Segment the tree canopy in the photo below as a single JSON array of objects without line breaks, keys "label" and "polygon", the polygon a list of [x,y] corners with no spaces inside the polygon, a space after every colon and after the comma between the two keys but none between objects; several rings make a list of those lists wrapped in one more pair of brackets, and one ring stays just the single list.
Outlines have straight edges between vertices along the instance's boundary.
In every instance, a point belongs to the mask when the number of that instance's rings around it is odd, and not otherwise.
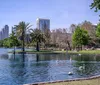
[{"label": "tree canopy", "polygon": [[44,36],[42,32],[40,31],[42,30],[40,30],[36,28],[37,29],[32,30],[31,28],[31,32],[32,31],[30,35],[33,43],[34,41],[36,44],[36,50],[39,51],[39,43],[44,42],[45,42]]},{"label": "tree canopy", "polygon": [[91,9],[95,8],[95,12],[98,12],[96,11],[100,10],[100,0],[93,0],[93,1],[90,6],[91,6]]},{"label": "tree canopy", "polygon": [[99,37],[100,39],[100,22],[97,26],[96,33],[97,37]]},{"label": "tree canopy", "polygon": [[89,36],[87,31],[85,29],[81,28],[78,26],[77,27],[72,37],[72,40],[73,46],[78,47],[82,46],[83,45],[87,45],[88,43]]},{"label": "tree canopy", "polygon": [[5,47],[9,47],[10,48],[16,46],[20,46],[20,42],[18,41],[17,36],[16,37],[13,31],[12,34],[10,34],[9,38],[7,38],[3,40],[2,40],[4,48]]},{"label": "tree canopy", "polygon": [[25,47],[24,49],[25,45],[25,39],[27,30],[32,26],[28,23],[26,23],[22,21],[21,23],[20,21],[18,25],[15,25],[15,26],[17,30],[17,36],[20,41],[21,39],[22,45],[22,49],[24,53],[25,49]]}]

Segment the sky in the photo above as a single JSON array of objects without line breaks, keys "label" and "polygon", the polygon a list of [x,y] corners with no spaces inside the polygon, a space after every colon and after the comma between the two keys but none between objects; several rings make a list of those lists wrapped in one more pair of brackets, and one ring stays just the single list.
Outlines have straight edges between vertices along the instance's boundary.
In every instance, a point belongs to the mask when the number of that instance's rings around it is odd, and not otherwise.
[{"label": "sky", "polygon": [[50,19],[50,29],[61,28],[70,28],[68,27],[72,24],[77,24],[82,22],[86,20],[92,22],[94,24],[98,23],[100,11],[99,13],[94,12],[94,10],[91,10],[89,6],[92,2],[94,0],[0,0],[0,31],[4,26],[5,24],[9,25],[11,31],[11,27],[18,24],[20,21],[24,21],[29,23],[34,26],[32,27],[35,28],[36,26],[36,18],[45,18]]}]

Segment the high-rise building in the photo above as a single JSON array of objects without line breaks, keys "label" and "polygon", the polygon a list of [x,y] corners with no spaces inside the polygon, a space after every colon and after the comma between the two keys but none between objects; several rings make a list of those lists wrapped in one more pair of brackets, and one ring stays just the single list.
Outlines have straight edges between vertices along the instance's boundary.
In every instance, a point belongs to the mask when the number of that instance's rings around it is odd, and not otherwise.
[{"label": "high-rise building", "polygon": [[5,29],[3,27],[2,32],[2,39],[5,39]]},{"label": "high-rise building", "polygon": [[43,33],[45,29],[49,29],[50,31],[50,19],[47,19],[37,18],[36,22],[37,24],[37,28],[41,30]]},{"label": "high-rise building", "polygon": [[9,36],[9,26],[7,25],[5,25],[4,28],[5,37],[3,38],[8,38]]},{"label": "high-rise building", "polygon": [[9,27],[10,26],[6,25],[4,27],[0,32],[0,40],[2,40],[9,37]]},{"label": "high-rise building", "polygon": [[0,40],[2,40],[2,32],[0,30]]}]

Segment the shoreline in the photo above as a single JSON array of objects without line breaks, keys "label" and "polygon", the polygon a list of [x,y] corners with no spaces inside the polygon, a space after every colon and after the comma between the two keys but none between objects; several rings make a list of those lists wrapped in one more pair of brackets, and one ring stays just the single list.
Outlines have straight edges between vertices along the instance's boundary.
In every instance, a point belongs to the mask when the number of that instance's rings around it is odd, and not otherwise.
[{"label": "shoreline", "polygon": [[[99,85],[100,82],[98,82],[100,80],[100,75],[97,76],[92,76],[87,78],[75,78],[75,79],[68,79],[68,80],[57,80],[57,81],[50,81],[50,82],[39,82],[39,83],[23,84],[23,85],[73,85],[74,84],[74,85]],[[94,84],[91,84],[92,83],[94,82]],[[94,79],[95,81],[93,81]],[[76,84],[74,84],[75,82]],[[96,82],[97,81],[97,83]],[[88,82],[88,83],[87,82]],[[84,84],[85,83],[85,84]],[[86,84],[87,83],[87,84]],[[90,83],[90,84],[89,83]],[[97,83],[98,83],[98,84]]]},{"label": "shoreline", "polygon": [[[52,53],[57,53],[55,54],[63,53],[76,54],[100,54],[100,50],[83,50],[78,52],[72,51],[67,51],[69,52],[63,51],[58,51],[46,50],[43,50],[39,51],[25,51],[25,53],[30,54],[38,54],[45,53],[43,54],[49,53],[47,54]],[[22,53],[22,51],[16,51],[15,53]],[[13,53],[11,50],[10,52],[7,53]]]}]

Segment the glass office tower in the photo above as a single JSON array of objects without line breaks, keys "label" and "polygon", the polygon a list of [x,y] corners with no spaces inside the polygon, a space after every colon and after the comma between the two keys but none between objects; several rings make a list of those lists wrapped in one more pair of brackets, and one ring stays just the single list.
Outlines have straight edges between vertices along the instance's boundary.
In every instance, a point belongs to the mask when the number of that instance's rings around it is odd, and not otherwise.
[{"label": "glass office tower", "polygon": [[4,27],[0,32],[0,40],[2,40],[9,37],[9,27],[10,26],[6,25]]},{"label": "glass office tower", "polygon": [[4,39],[9,37],[9,26],[7,25],[4,26],[4,30],[5,36],[4,34]]},{"label": "glass office tower", "polygon": [[43,33],[45,29],[49,29],[50,31],[50,19],[45,19],[37,18],[36,23],[37,21],[37,28],[41,30]]}]

